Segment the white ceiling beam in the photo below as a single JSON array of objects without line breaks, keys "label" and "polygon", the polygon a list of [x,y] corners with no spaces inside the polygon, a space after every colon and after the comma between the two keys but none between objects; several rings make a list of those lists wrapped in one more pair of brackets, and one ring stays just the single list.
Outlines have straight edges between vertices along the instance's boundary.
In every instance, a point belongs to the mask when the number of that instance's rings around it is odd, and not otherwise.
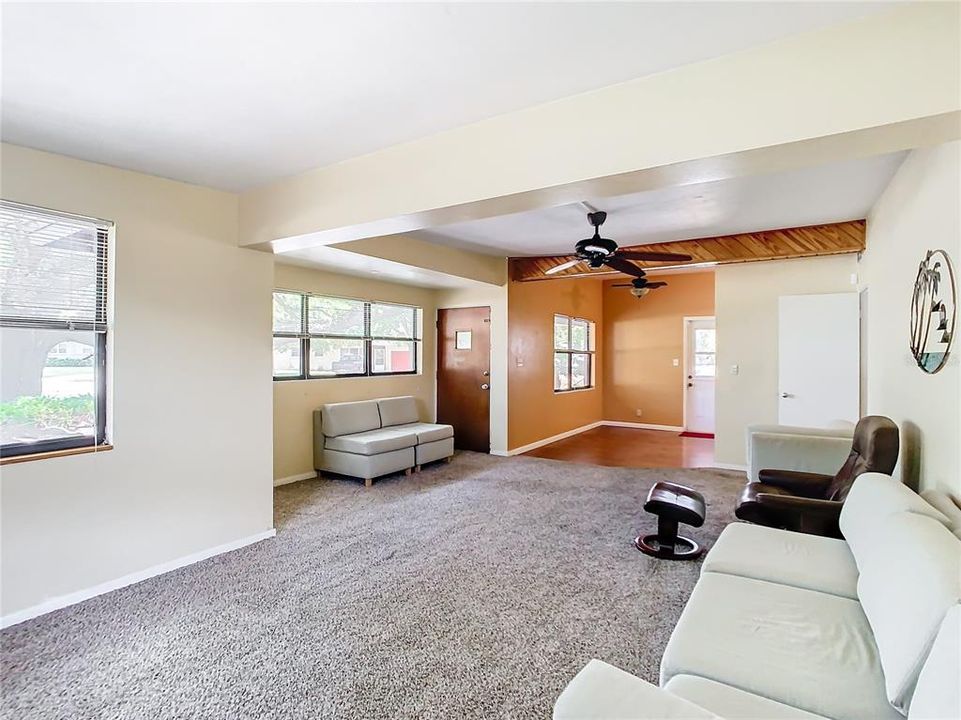
[{"label": "white ceiling beam", "polygon": [[243,194],[240,204],[241,244],[280,252],[422,229],[439,225],[668,186],[785,170],[939,143],[961,137],[961,20],[957,3],[911,3],[902,8],[756,48],[494,118],[316,170]]}]

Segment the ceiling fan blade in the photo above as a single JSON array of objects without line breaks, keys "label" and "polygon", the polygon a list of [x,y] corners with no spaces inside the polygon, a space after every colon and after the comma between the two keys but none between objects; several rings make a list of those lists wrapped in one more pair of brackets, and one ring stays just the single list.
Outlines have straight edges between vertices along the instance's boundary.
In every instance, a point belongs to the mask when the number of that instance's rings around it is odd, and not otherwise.
[{"label": "ceiling fan blade", "polygon": [[583,261],[579,258],[574,259],[557,266],[551,268],[543,273],[546,275],[552,275],[558,273],[562,271],[570,268]]},{"label": "ceiling fan blade", "polygon": [[664,282],[650,282],[645,286],[652,289],[667,286],[668,283]]},{"label": "ceiling fan blade", "polygon": [[643,277],[645,272],[632,263],[622,257],[619,252],[613,256],[605,260],[604,264],[622,273],[635,277]]},{"label": "ceiling fan blade", "polygon": [[633,285],[629,283],[624,283],[622,284],[613,284],[609,287],[619,287],[617,288],[624,287],[633,287]]},{"label": "ceiling fan blade", "polygon": [[673,253],[655,252],[649,252],[634,250],[618,250],[616,255],[625,259],[638,261],[659,262],[687,262],[692,260],[691,255]]}]

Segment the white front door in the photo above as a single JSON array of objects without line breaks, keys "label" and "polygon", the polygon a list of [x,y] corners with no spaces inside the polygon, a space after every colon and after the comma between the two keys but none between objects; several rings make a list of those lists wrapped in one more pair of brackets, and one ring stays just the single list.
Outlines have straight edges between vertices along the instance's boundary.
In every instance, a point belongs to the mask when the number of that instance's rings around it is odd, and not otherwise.
[{"label": "white front door", "polygon": [[714,434],[715,415],[716,338],[715,318],[690,318],[685,320],[686,327],[685,388],[685,431],[692,432]]},{"label": "white front door", "polygon": [[778,355],[779,373],[779,424],[809,427],[827,427],[838,421],[856,423],[859,417],[860,329],[859,295],[853,293],[844,293],[786,296],[779,297]]}]

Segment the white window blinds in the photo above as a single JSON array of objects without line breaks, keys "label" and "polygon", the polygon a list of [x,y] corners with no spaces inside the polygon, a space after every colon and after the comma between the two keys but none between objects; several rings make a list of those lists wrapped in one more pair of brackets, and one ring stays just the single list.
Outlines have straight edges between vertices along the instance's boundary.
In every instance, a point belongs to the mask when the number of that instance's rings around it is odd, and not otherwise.
[{"label": "white window blinds", "polygon": [[11,327],[107,331],[107,258],[110,223],[0,200],[0,326]]}]

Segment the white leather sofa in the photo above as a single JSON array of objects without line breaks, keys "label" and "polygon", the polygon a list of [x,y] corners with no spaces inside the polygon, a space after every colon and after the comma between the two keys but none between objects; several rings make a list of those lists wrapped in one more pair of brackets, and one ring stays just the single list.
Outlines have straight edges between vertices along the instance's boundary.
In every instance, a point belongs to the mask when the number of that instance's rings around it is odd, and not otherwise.
[{"label": "white leather sofa", "polygon": [[[738,523],[727,526],[704,561],[700,577],[661,658],[660,688],[598,660],[590,660],[555,701],[554,720],[709,718],[880,720],[961,719],[961,529],[959,513],[950,518],[888,475],[869,473],[857,478],[840,517],[845,541]],[[957,508],[949,497],[939,496],[946,509]]]},{"label": "white leather sofa", "polygon": [[314,469],[365,479],[366,486],[370,486],[373,478],[400,471],[409,471],[431,461],[450,458],[454,452],[453,428],[449,425],[420,422],[414,397],[408,396],[363,401],[327,404],[314,412]]},{"label": "white leather sofa", "polygon": [[834,475],[843,466],[851,450],[854,428],[850,423],[839,422],[834,428],[814,428],[779,425],[750,425],[746,432],[746,455],[748,462],[748,480],[754,482],[758,481],[758,472],[763,469],[780,469]]}]

